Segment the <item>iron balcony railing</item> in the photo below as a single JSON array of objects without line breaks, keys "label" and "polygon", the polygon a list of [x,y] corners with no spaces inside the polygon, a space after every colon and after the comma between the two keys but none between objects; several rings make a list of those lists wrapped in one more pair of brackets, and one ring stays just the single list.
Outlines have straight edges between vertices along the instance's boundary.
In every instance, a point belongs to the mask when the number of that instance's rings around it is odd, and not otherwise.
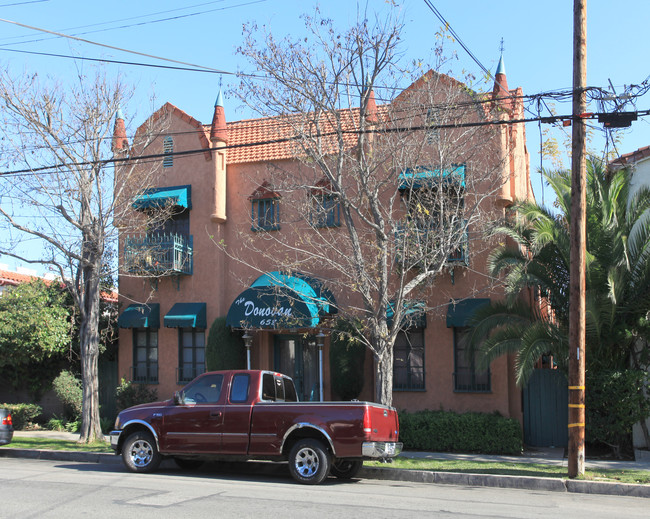
[{"label": "iron balcony railing", "polygon": [[[432,226],[429,222],[418,223],[408,222],[399,225],[395,234],[396,244],[396,252],[398,261],[403,264],[412,264],[412,266],[417,266],[426,260],[426,251],[430,251],[434,253],[437,246],[436,240],[437,229]],[[450,252],[447,258],[447,264],[452,265],[468,265],[468,254],[469,242],[467,230],[465,228],[460,242],[457,248]],[[466,227],[466,221],[463,221],[463,227]]]},{"label": "iron balcony railing", "polygon": [[133,383],[148,384],[158,384],[158,362],[138,362],[135,366],[131,366],[131,379]]},{"label": "iron balcony railing", "polygon": [[126,237],[124,247],[124,262],[127,272],[131,273],[149,275],[165,275],[184,274],[191,275],[193,271],[193,239],[191,235],[187,236],[179,234],[158,233],[142,236],[132,236]]}]

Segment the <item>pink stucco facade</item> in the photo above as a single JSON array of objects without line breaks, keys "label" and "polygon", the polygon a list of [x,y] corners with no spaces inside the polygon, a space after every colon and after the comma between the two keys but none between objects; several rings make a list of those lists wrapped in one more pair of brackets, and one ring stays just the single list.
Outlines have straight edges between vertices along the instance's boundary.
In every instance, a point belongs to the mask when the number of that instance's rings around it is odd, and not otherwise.
[{"label": "pink stucco facade", "polygon": [[[121,311],[133,304],[159,304],[159,327],[157,331],[157,390],[160,397],[166,398],[182,387],[178,375],[182,354],[179,327],[166,327],[164,318],[176,303],[205,303],[206,329],[202,330],[206,342],[210,325],[216,318],[226,316],[234,300],[262,273],[280,269],[265,255],[247,257],[248,264],[230,257],[217,245],[225,243],[235,252],[243,234],[255,238],[251,228],[251,194],[272,177],[268,166],[281,164],[287,170],[300,170],[301,164],[285,147],[272,145],[250,151],[230,145],[259,141],[269,120],[263,119],[226,123],[223,106],[217,106],[212,124],[204,125],[168,103],[154,118],[164,113],[166,125],[160,137],[145,152],[149,154],[164,153],[164,135],[172,135],[174,153],[186,150],[204,150],[199,153],[173,156],[172,164],[159,169],[154,186],[159,188],[190,185],[189,233],[192,237],[192,273],[157,277],[122,275],[119,281]],[[491,364],[489,391],[458,391],[454,384],[455,359],[454,328],[446,326],[450,300],[476,297],[498,299],[502,295],[498,286],[486,274],[486,263],[491,244],[480,240],[472,246],[471,268],[461,266],[446,270],[420,295],[426,298],[427,314],[424,329],[423,386],[415,390],[397,390],[392,394],[395,408],[410,410],[433,409],[492,412],[522,420],[521,390],[515,386],[513,358],[503,357]],[[495,158],[484,158],[501,162],[502,183],[482,203],[486,215],[493,220],[504,216],[505,208],[516,199],[532,199],[524,124],[502,125],[494,135],[491,145]],[[252,330],[251,368],[278,370],[283,361],[278,356],[294,347],[290,341],[315,335],[321,328],[293,330]],[[138,327],[121,327],[120,331],[119,376],[131,380],[138,360],[135,345]],[[329,361],[329,337],[325,337],[323,352],[323,398],[327,400],[337,396],[332,394]],[[368,352],[365,365],[365,384],[360,398],[372,400],[374,396],[374,360]],[[508,98],[496,117],[516,119],[522,106]],[[282,221],[296,222],[299,210],[287,200],[282,200]],[[333,293],[339,304],[351,304],[350,299],[342,291]],[[296,233],[296,227],[284,223],[278,233]],[[120,257],[123,262],[125,241],[122,236]],[[313,373],[305,376],[305,384],[313,382]],[[300,348],[314,348],[305,342]],[[315,360],[315,349],[308,357]],[[315,366],[301,366],[305,371]],[[324,279],[333,274],[324,272]]]}]

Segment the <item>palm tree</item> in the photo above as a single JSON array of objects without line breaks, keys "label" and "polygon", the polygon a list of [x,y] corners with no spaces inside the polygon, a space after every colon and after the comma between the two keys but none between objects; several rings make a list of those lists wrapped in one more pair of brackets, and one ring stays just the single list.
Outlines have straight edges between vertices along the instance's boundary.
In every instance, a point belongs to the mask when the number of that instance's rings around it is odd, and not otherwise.
[{"label": "palm tree", "polygon": [[[556,212],[528,201],[518,204],[509,219],[494,229],[493,234],[506,236],[511,243],[498,246],[490,255],[489,268],[493,277],[503,276],[506,289],[505,301],[477,310],[467,337],[471,351],[479,351],[479,361],[485,368],[494,359],[506,353],[516,353],[517,384],[525,385],[541,355],[551,354],[560,369],[566,372],[568,357],[570,240],[569,235],[571,186],[570,171],[557,171],[543,174],[556,195]],[[650,190],[642,189],[629,201],[630,175],[626,170],[607,172],[599,160],[590,159],[587,164],[587,211],[586,319],[587,369],[625,369],[633,362],[639,367],[638,345],[642,339],[647,353],[647,315],[650,308]]]}]

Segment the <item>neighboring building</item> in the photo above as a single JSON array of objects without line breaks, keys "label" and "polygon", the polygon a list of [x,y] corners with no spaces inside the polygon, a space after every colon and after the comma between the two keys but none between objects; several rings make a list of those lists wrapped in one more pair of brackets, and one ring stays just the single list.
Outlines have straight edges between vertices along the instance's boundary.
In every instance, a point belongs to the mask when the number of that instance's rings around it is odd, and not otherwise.
[{"label": "neighboring building", "polygon": [[[172,205],[175,209],[167,221],[143,236],[120,236],[121,273],[119,288],[121,302],[119,376],[156,387],[161,398],[166,398],[205,368],[205,346],[209,329],[215,318],[226,317],[237,333],[243,335],[242,321],[252,337],[251,367],[281,371],[297,379],[302,398],[318,397],[319,369],[318,355],[319,325],[335,301],[347,301],[343,291],[329,290],[324,272],[321,281],[297,276],[281,280],[293,295],[271,290],[278,282],[281,268],[253,255],[247,259],[259,272],[224,254],[214,243],[236,244],[239,236],[262,239],[259,230],[290,234],[292,206],[274,186],[270,165],[278,164],[300,171],[301,165],[291,144],[275,140],[282,119],[268,118],[226,122],[223,100],[219,92],[211,125],[205,125],[168,102],[146,122],[166,119],[168,125],[145,154],[160,154],[162,166],[155,187],[137,195],[133,201],[134,215],[153,212],[158,207]],[[467,244],[448,260],[454,265],[426,291],[426,315],[421,315],[409,330],[402,332],[395,346],[393,406],[406,410],[435,409],[494,412],[522,421],[522,398],[514,377],[514,358],[505,356],[493,362],[489,370],[481,373],[465,355],[458,341],[474,309],[500,296],[485,272],[490,245],[480,241]],[[500,125],[492,152],[502,164],[500,184],[490,195],[486,210],[492,220],[501,218],[515,199],[533,199],[523,123]],[[476,104],[477,117],[495,117],[506,121],[523,118],[522,91],[508,89],[502,60],[497,71],[494,93]],[[312,194],[322,210],[311,215],[311,224],[337,231],[340,221],[336,200],[320,196],[317,188]],[[325,336],[323,353],[323,399],[332,399],[328,358],[329,338]],[[282,329],[277,326],[283,305],[302,309],[301,318]],[[117,155],[129,152],[122,118],[117,118],[114,150]],[[363,399],[373,400],[374,391],[373,359],[368,354]],[[462,161],[454,173],[464,179],[472,170]],[[275,298],[275,312],[259,310],[269,298]],[[393,102],[403,102],[419,85],[418,81]],[[467,89],[464,85],[445,78],[450,88]],[[197,149],[204,152],[184,155],[177,153]],[[310,299],[299,300],[309,291]]]},{"label": "neighboring building", "polygon": [[[632,198],[642,186],[650,188],[650,146],[646,146],[635,151],[623,155],[613,161],[608,165],[615,170],[624,168],[628,168],[631,175],[631,187],[629,197]],[[643,431],[640,423],[634,426],[633,433],[633,441],[634,447],[643,448],[647,447]],[[646,427],[650,430],[650,418],[646,419]],[[648,368],[650,372],[650,365]]]}]

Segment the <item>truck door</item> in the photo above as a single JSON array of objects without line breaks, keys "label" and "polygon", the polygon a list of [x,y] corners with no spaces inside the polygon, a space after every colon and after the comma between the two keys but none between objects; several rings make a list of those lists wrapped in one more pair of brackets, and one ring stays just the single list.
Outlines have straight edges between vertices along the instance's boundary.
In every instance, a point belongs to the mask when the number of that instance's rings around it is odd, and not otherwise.
[{"label": "truck door", "polygon": [[175,405],[167,408],[163,421],[161,433],[161,445],[163,452],[212,453],[220,452],[222,440],[224,397],[222,389],[224,378],[222,374],[206,374],[193,381],[180,392],[181,400]]},{"label": "truck door", "polygon": [[224,409],[225,413],[224,418],[222,440],[222,453],[227,454],[236,454],[245,455],[248,451],[252,405],[252,401],[254,397],[251,385],[251,376],[247,373],[235,373],[232,378],[227,398],[227,404]]}]

